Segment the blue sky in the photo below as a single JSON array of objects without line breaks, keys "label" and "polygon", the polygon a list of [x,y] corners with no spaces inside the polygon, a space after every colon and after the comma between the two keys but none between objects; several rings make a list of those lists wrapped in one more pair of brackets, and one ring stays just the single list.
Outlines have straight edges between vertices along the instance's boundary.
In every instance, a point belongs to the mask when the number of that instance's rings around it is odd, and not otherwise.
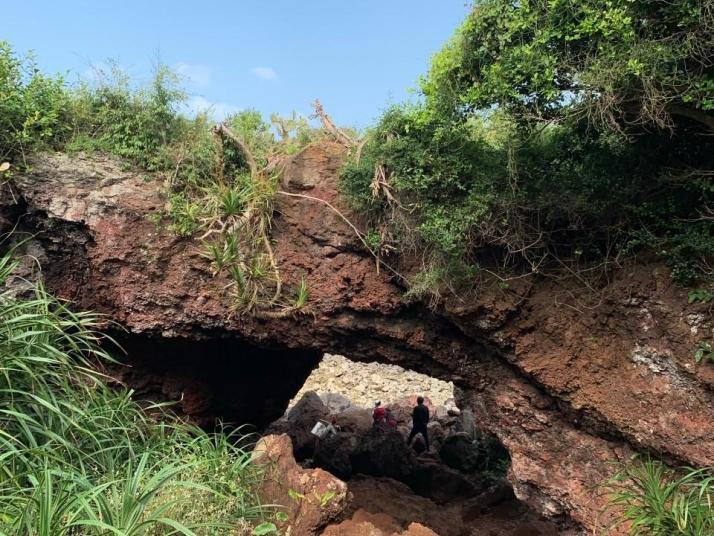
[{"label": "blue sky", "polygon": [[151,0],[25,0],[3,3],[0,39],[8,40],[20,53],[33,49],[41,69],[50,72],[70,72],[70,80],[89,75],[92,66],[113,58],[137,81],[146,81],[157,58],[183,73],[189,79],[186,84],[193,108],[213,106],[218,115],[237,109],[254,108],[264,113],[310,113],[310,102],[318,97],[338,124],[362,127],[369,125],[389,103],[404,101],[419,76],[427,70],[429,59],[449,37],[469,10],[465,0],[368,0],[347,2],[336,0],[209,1]]}]

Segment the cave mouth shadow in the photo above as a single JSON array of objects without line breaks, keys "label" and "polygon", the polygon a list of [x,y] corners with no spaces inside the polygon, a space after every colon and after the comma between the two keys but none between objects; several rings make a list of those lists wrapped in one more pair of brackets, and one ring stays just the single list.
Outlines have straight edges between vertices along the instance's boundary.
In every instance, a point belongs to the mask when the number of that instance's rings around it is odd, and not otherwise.
[{"label": "cave mouth shadow", "polygon": [[196,340],[177,337],[160,337],[141,334],[113,333],[112,338],[125,350],[112,352],[120,363],[110,366],[110,374],[133,391],[135,400],[172,403],[170,410],[207,430],[215,430],[220,425],[228,428],[237,426],[259,431],[284,414],[290,400],[298,391],[310,373],[320,362],[322,354],[316,351],[290,349],[283,347],[261,347],[239,339],[214,337]]}]

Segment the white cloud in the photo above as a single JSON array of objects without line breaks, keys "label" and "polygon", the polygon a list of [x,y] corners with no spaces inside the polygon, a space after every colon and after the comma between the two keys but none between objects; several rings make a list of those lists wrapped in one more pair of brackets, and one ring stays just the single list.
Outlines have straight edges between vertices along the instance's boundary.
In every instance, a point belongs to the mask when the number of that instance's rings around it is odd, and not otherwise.
[{"label": "white cloud", "polygon": [[184,77],[197,86],[206,87],[211,84],[212,72],[210,67],[204,65],[196,64],[179,63],[175,65],[175,69],[178,73],[180,75]]},{"label": "white cloud", "polygon": [[278,79],[278,76],[274,69],[270,67],[255,67],[251,69],[251,73],[252,73],[259,78],[266,80],[274,81]]},{"label": "white cloud", "polygon": [[184,107],[185,113],[191,117],[203,112],[207,113],[215,119],[220,121],[230,114],[240,112],[243,108],[224,102],[213,102],[201,96],[193,96],[189,98]]}]

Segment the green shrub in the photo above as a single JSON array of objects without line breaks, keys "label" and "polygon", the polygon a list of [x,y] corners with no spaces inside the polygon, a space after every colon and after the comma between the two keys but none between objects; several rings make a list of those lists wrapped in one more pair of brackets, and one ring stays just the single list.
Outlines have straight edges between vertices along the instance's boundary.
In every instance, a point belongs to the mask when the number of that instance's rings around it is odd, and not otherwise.
[{"label": "green shrub", "polygon": [[[131,535],[250,533],[250,526],[273,513],[261,507],[255,492],[262,474],[250,462],[250,454],[239,445],[239,437],[221,433],[210,434],[164,415],[161,421],[149,416],[131,397],[131,391],[109,389],[93,366],[109,357],[104,348],[112,342],[96,330],[102,319],[91,313],[73,313],[66,304],[49,296],[40,284],[31,299],[18,300],[8,291],[0,293],[0,474],[0,533],[19,536],[29,534],[52,536],[64,534],[92,535],[127,534]],[[0,287],[15,266],[7,256],[0,258]]]},{"label": "green shrub", "polygon": [[61,77],[48,77],[40,73],[31,57],[18,57],[7,42],[0,41],[0,162],[21,159],[34,149],[55,147],[60,140],[64,140],[69,134],[70,129],[66,112],[69,100]]},{"label": "green shrub", "polygon": [[609,488],[611,494],[610,507],[617,517],[615,524],[610,529],[623,525],[629,525],[629,533],[634,535],[651,536],[704,536],[714,533],[714,474],[711,468],[696,469],[686,468],[675,471],[656,460],[636,458],[627,465],[610,481]]},{"label": "green shrub", "polygon": [[597,275],[626,256],[643,251],[656,252],[669,264],[674,279],[684,285],[714,276],[714,237],[712,231],[714,148],[714,89],[709,59],[714,51],[709,36],[714,14],[706,1],[688,0],[684,3],[588,0],[582,2],[481,0],[445,48],[434,57],[429,74],[421,80],[422,102],[390,108],[367,136],[366,145],[344,166],[341,188],[354,207],[371,217],[373,226],[390,230],[384,235],[400,253],[427,259],[423,269],[432,274],[443,270],[442,287],[472,285],[470,274],[496,273],[500,277],[568,271]]}]

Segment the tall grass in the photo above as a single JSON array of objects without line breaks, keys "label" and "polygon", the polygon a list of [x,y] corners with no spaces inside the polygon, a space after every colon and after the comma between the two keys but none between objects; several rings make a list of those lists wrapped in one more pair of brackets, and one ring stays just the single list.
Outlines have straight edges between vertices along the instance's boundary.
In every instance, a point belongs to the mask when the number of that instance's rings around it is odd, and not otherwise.
[{"label": "tall grass", "polygon": [[[252,524],[272,513],[260,506],[255,489],[262,475],[249,461],[250,457],[229,434],[210,434],[166,416],[160,420],[150,417],[131,397],[131,391],[110,389],[91,365],[111,358],[102,347],[112,342],[98,331],[101,319],[93,313],[75,313],[37,284],[32,297],[20,300],[8,291],[0,292],[0,535],[17,536],[99,535],[228,534],[250,533]],[[7,255],[0,258],[0,289],[16,264]]]},{"label": "tall grass", "polygon": [[685,468],[676,471],[656,460],[636,458],[616,474],[609,485],[611,493],[610,506],[618,515],[614,526],[629,526],[629,533],[634,535],[661,536],[714,536],[714,468],[703,468],[699,469]]}]

